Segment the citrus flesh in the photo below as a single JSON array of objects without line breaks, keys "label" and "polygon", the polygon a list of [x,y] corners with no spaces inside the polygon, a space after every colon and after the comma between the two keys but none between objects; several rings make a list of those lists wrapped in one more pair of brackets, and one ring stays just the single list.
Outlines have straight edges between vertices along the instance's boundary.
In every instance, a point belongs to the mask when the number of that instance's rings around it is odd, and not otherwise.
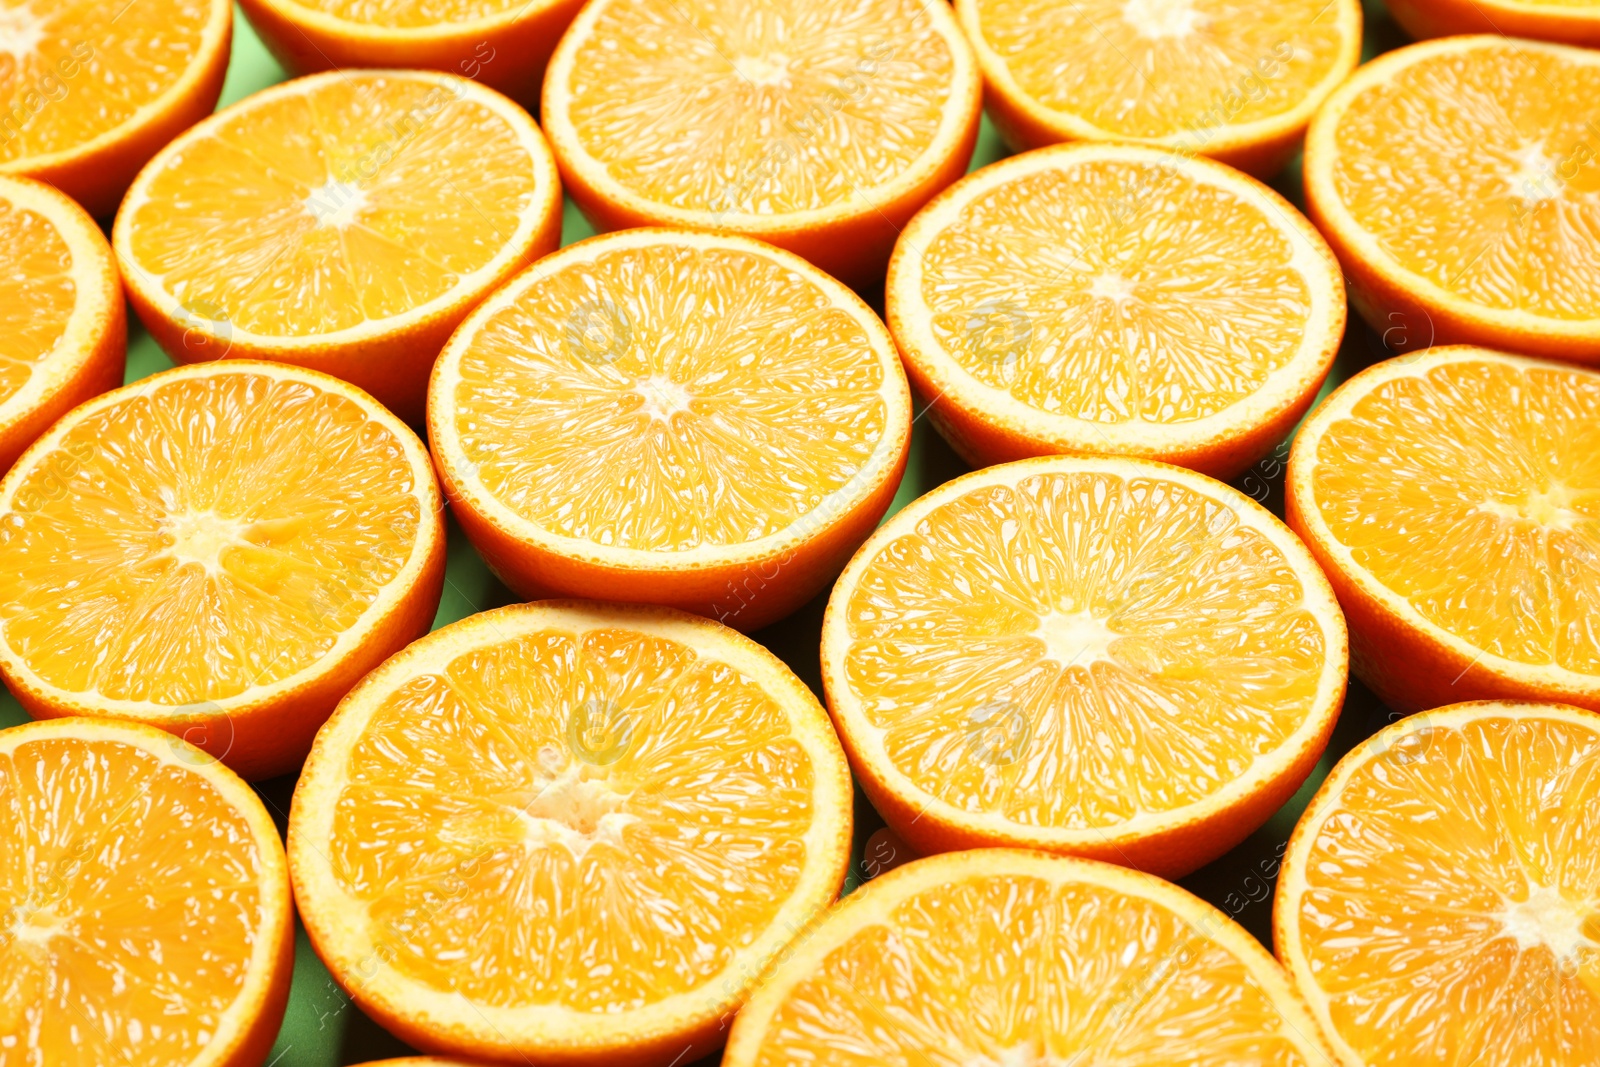
[{"label": "citrus flesh", "polygon": [[1437,343],[1479,343],[1527,354],[1589,362],[1600,360],[1600,264],[1589,237],[1600,222],[1600,160],[1595,151],[1596,128],[1586,103],[1600,93],[1600,58],[1585,50],[1480,35],[1416,45],[1386,55],[1363,68],[1333,96],[1308,135],[1305,166],[1308,206],[1351,276],[1355,305],[1395,348],[1422,347]]},{"label": "citrus flesh", "polygon": [[125,355],[126,320],[116,269],[108,246],[91,218],[65,196],[46,186],[23,179],[0,177],[0,473],[9,468],[26,446],[54,420],[81,401],[120,383]]},{"label": "citrus flesh", "polygon": [[830,710],[864,789],[893,829],[920,853],[983,845],[1024,845],[1100,858],[1176,877],[1221,854],[1262,823],[1302,782],[1326,743],[1344,691],[1345,633],[1336,603],[1308,553],[1274,517],[1233,489],[1178,468],[1127,459],[1059,457],[1012,463],[956,479],[897,513],[865,544],[835,586],[823,627],[823,679]]},{"label": "citrus flesh", "polygon": [[244,773],[259,776],[291,769],[309,746],[311,735],[351,683],[430,624],[442,581],[443,536],[438,493],[421,442],[369,398],[326,376],[278,365],[229,362],[170,371],[77,408],[35,446],[0,485],[0,593],[0,672],[24,706],[36,715],[97,714],[141,719],[191,737]]},{"label": "citrus flesh", "polygon": [[367,25],[411,29],[424,29],[444,24],[473,21],[514,14],[528,6],[527,0],[293,0],[298,6],[337,18]]},{"label": "citrus flesh", "polygon": [[1226,479],[1246,468],[1286,435],[1312,401],[1337,352],[1346,317],[1338,265],[1317,232],[1282,197],[1220,165],[1140,147],[1076,145],[1035,152],[982,170],[941,195],[908,226],[891,264],[887,293],[889,323],[920,393],[935,398],[931,417],[962,455],[977,466],[1055,452],[1113,452],[1166,460]]},{"label": "citrus flesh", "polygon": [[571,193],[601,230],[646,224],[729,230],[764,238],[797,252],[853,285],[878,281],[897,228],[933,193],[964,172],[977,131],[982,88],[971,54],[946,6],[907,0],[810,0],[780,11],[727,0],[702,0],[665,6],[634,0],[604,0],[586,7],[558,48],[545,85],[542,115]]},{"label": "citrus flesh", "polygon": [[1340,1063],[1372,1067],[1430,1062],[1442,1067],[1588,1064],[1600,1055],[1600,717],[1567,706],[1477,702],[1428,711],[1397,723],[1347,755],[1323,785],[1294,833],[1282,868],[1274,911],[1277,951],[1339,1052]]},{"label": "citrus flesh", "polygon": [[442,356],[431,387],[429,432],[448,493],[469,536],[507,583],[527,597],[560,594],[672,604],[749,630],[788,612],[818,591],[883,514],[899,481],[908,445],[911,398],[883,324],[857,297],[804,262],[769,246],[730,236],[656,230],[613,235],[582,243],[546,259],[490,299],[469,319]]},{"label": "citrus flesh", "polygon": [[289,888],[284,853],[272,821],[250,788],[199,750],[150,728],[101,720],[75,719],[0,730],[0,1030],[0,1065],[11,1067],[87,1067],[132,1059],[150,1067],[244,1067],[262,1062],[276,1034],[288,991],[292,952]]},{"label": "citrus flesh", "polygon": [[1360,6],[1347,0],[1249,0],[1243,3],[1195,0],[960,0],[955,5],[974,45],[992,95],[990,113],[1014,148],[1031,148],[1067,139],[1143,141],[1189,153],[1211,154],[1256,174],[1270,175],[1284,163],[1313,112],[1358,62],[1362,30]]},{"label": "citrus flesh", "polygon": [[1291,453],[1287,492],[1289,518],[1328,570],[1351,622],[1354,668],[1383,700],[1412,711],[1463,698],[1518,695],[1600,707],[1600,641],[1588,621],[1600,596],[1600,473],[1594,458],[1600,439],[1600,373],[1458,345],[1379,364],[1346,383],[1308,420]]},{"label": "citrus flesh", "polygon": [[299,363],[351,380],[409,419],[420,417],[428,370],[451,330],[495,286],[559,241],[559,182],[543,138],[527,114],[507,99],[463,79],[420,72],[347,71],[292,81],[257,94],[203,123],[163,150],[136,182],[115,227],[115,245],[137,310],[175,361],[190,362],[231,354]]},{"label": "citrus flesh", "polygon": [[1329,1056],[1313,1021],[1278,966],[1249,934],[1208,905],[1168,882],[1107,865],[1008,849],[955,853],[913,862],[877,878],[846,898],[764,983],[735,1021],[724,1063],[728,1067],[785,1067],[796,1064],[992,1067],[1086,1063],[1323,1065]]},{"label": "citrus flesh", "polygon": [[665,610],[549,602],[488,612],[435,632],[386,664],[351,694],[319,737],[296,791],[290,834],[291,862],[302,918],[328,967],[368,1012],[414,1045],[430,1051],[568,1063],[659,1063],[691,1060],[722,1040],[719,1028],[767,963],[813,914],[836,898],[848,859],[851,793],[847,766],[819,705],[776,657],[717,623]]}]

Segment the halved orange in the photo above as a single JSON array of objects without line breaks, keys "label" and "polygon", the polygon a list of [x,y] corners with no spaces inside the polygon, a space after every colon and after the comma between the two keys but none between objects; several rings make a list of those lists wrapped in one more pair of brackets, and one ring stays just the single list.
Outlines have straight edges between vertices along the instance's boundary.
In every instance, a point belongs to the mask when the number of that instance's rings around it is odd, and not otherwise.
[{"label": "halved orange", "polygon": [[154,3],[95,0],[0,0],[0,173],[33,177],[60,188],[97,217],[111,217],[139,169],[167,142],[212,111],[220,95],[229,61],[232,29],[232,4],[227,0],[164,0]]},{"label": "halved orange", "polygon": [[763,983],[734,1022],[723,1067],[930,1065],[972,1067],[1092,1064],[1271,1064],[1277,1067],[1325,1067],[1328,1049],[1280,967],[1246,931],[1208,904],[1170,883],[1108,864],[995,848],[914,861],[874,880],[844,899]]},{"label": "halved orange", "polygon": [[1600,6],[1592,0],[1387,0],[1386,7],[1397,22],[1415,39],[1455,35],[1492,33],[1503,36],[1554,41],[1591,47],[1600,46]]},{"label": "halved orange", "polygon": [[536,107],[548,56],[584,0],[355,0],[240,0],[241,8],[267,47],[286,69],[299,73],[367,67],[437,70],[466,77],[511,96],[531,109]]},{"label": "halved orange", "polygon": [[687,1063],[722,1043],[725,1026],[763,970],[841,888],[849,858],[852,792],[845,758],[817,700],[777,657],[718,623],[664,609],[549,602],[490,611],[436,631],[384,664],[349,695],[318,738],[296,789],[289,831],[290,864],[301,917],[327,968],[368,1014],[419,1049],[503,1061],[645,1067]]},{"label": "halved orange", "polygon": [[1432,710],[1398,722],[1347,754],[1321,787],[1292,835],[1280,872],[1274,908],[1275,947],[1345,1067],[1404,1067],[1424,1063],[1446,1067],[1579,1067],[1600,1062],[1600,716],[1562,705],[1474,702]]},{"label": "halved orange", "polygon": [[903,231],[890,265],[886,293],[887,318],[913,384],[931,401],[930,418],[959,454],[976,466],[1053,453],[1114,453],[1163,460],[1227,480],[1250,466],[1287,435],[1312,403],[1337,353],[1345,325],[1343,283],[1333,254],[1309,222],[1273,190],[1220,164],[1139,146],[1077,144],[1039,150],[996,163],[958,182],[921,211]]},{"label": "halved orange", "polygon": [[1358,63],[1362,37],[1362,6],[1355,0],[955,0],[955,7],[983,71],[990,117],[1012,149],[1033,148],[1068,140],[1130,141],[1160,146],[1180,157],[1203,153],[1263,178],[1272,176],[1293,156],[1312,114]]},{"label": "halved orange", "polygon": [[1307,133],[1304,168],[1308,211],[1344,265],[1353,305],[1395,350],[1463,342],[1577,362],[1600,362],[1600,258],[1593,235],[1600,226],[1600,129],[1591,104],[1600,94],[1600,52],[1485,35],[1426,42],[1390,52],[1364,66],[1326,102]]},{"label": "halved orange", "polygon": [[110,250],[99,228],[81,207],[53,187],[29,180],[0,176],[0,475],[7,471],[24,449],[61,415],[86,399],[122,384],[126,351],[126,314],[118,273]]},{"label": "halved orange", "polygon": [[285,855],[276,828],[260,800],[235,774],[179,738],[136,724],[79,718],[0,730],[0,1067],[98,1067],[133,1062],[142,1067],[260,1067],[273,1043],[285,1010],[293,964],[293,925]]},{"label": "halved orange", "polygon": [[979,129],[982,79],[948,5],[920,0],[793,0],[780,11],[736,0],[593,0],[575,19],[550,62],[541,113],[569,192],[598,230],[655,225],[738,233],[760,238],[797,253],[852,286],[870,288],[880,283],[898,230],[929,198],[965,172]]},{"label": "halved orange", "polygon": [[113,241],[134,308],[170,357],[181,364],[228,357],[270,359],[324,371],[358,385],[408,421],[420,422],[431,364],[455,327],[495,287],[560,242],[560,182],[544,139],[528,114],[508,99],[460,77],[413,71],[343,71],[291,81],[256,94],[195,127],[163,150],[138,177],[114,226]]},{"label": "halved orange", "polygon": [[822,671],[828,705],[862,787],[892,829],[921,854],[1004,844],[1085,856],[1176,877],[1218,857],[1263,823],[1301,785],[1327,743],[1345,691],[1346,635],[1335,598],[1305,547],[1270,513],[1229,486],[1166,464],[1111,457],[1053,457],[1015,462],[959,477],[895,513],[862,547],[834,587],[822,629]]},{"label": "halved orange", "polygon": [[554,595],[664,604],[711,616],[741,630],[753,630],[793,611],[823,588],[883,516],[900,482],[909,445],[910,394],[888,333],[872,311],[845,287],[791,254],[746,238],[661,230],[639,230],[583,241],[547,258],[491,297],[463,326],[440,357],[431,386],[428,419],[434,457],[456,517],[492,569],[525,599]]},{"label": "halved orange", "polygon": [[281,365],[232,361],[170,370],[85,403],[54,425],[0,482],[0,676],[33,716],[91,715],[140,720],[181,735],[247,777],[262,778],[292,770],[306,754],[317,729],[360,677],[429,627],[440,599],[444,565],[443,510],[424,447],[412,432],[365,394],[329,376]]},{"label": "halved orange", "polygon": [[1377,364],[1343,384],[1305,423],[1291,450],[1286,485],[1286,518],[1318,558],[1344,608],[1351,629],[1352,669],[1387,705],[1407,712],[1478,698],[1553,700],[1600,710],[1600,634],[1593,623],[1600,587],[1600,373],[1463,346],[1447,346]]}]

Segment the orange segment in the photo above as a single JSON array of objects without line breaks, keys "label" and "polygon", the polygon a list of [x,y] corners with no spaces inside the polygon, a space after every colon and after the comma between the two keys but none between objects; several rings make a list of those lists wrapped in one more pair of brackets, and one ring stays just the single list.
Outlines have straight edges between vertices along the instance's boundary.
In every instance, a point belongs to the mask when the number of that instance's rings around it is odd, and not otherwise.
[{"label": "orange segment", "polygon": [[1563,706],[1480,702],[1443,707],[1399,722],[1348,754],[1326,781],[1297,827],[1285,857],[1274,909],[1276,948],[1347,1067],[1397,1067],[1423,1062],[1443,1067],[1586,1064],[1600,1059],[1600,716]]},{"label": "orange segment", "polygon": [[1323,1067],[1329,1056],[1313,1022],[1278,966],[1243,929],[1188,892],[1150,877],[1102,864],[1003,849],[951,854],[913,862],[882,876],[845,899],[765,982],[734,1022],[724,1067],[786,1067],[800,1063],[855,1067],[948,1064],[964,1067],[1063,1064],[1272,1064],[1278,1067]]},{"label": "orange segment", "polygon": [[1355,305],[1396,348],[1463,342],[1576,361],[1600,362],[1600,261],[1591,238],[1600,221],[1600,159],[1590,102],[1600,93],[1600,55],[1584,50],[1483,36],[1428,43],[1393,52],[1367,65],[1331,98],[1308,136],[1305,166],[1308,206],[1351,276]]},{"label": "orange segment", "polygon": [[837,896],[849,856],[851,789],[844,758],[816,700],[773,655],[716,623],[664,610],[546,602],[491,611],[433,633],[390,661],[353,691],[318,739],[297,788],[290,829],[291,864],[302,917],[328,968],[367,1011],[412,1044],[433,1051],[544,1062],[665,1064],[690,1061],[720,1041],[720,1027],[766,964],[807,920]]},{"label": "orange segment", "polygon": [[212,110],[217,100],[228,61],[232,9],[228,0],[170,0],[155,4],[117,4],[94,0],[0,0],[0,172],[37,177],[58,186],[95,214],[110,216],[135,173],[164,142]]},{"label": "orange segment", "polygon": [[1276,173],[1293,153],[1312,113],[1358,63],[1362,32],[1361,8],[1352,0],[957,0],[955,7],[983,68],[991,117],[1013,148],[1032,148],[1065,140],[1140,141],[1176,150],[1182,155],[1207,154],[1263,177]]},{"label": "orange segment", "polygon": [[81,208],[56,189],[28,180],[0,176],[0,474],[7,470],[26,447],[56,419],[77,404],[120,383],[125,359],[126,322],[120,284],[111,253],[97,225]]},{"label": "orange segment", "polygon": [[1288,516],[1327,569],[1351,621],[1355,669],[1384,701],[1407,710],[1436,706],[1455,697],[1523,696],[1600,707],[1600,639],[1589,622],[1600,599],[1600,373],[1459,346],[1377,365],[1346,383],[1308,420],[1290,455]]},{"label": "orange segment", "polygon": [[75,718],[0,730],[0,1067],[89,1067],[132,1060],[144,1067],[245,1067],[263,1062],[283,1017],[292,966],[293,937],[285,856],[275,827],[260,801],[243,782],[196,748],[145,726]]},{"label": "orange segment", "polygon": [[1220,165],[1138,147],[1075,144],[1033,153],[983,169],[942,194],[907,226],[891,263],[887,292],[888,321],[919,393],[933,398],[932,419],[960,454],[977,466],[1049,453],[1115,452],[1171,461],[1226,479],[1249,466],[1287,434],[1311,403],[1337,352],[1346,317],[1338,265],[1317,232],[1282,197]]},{"label": "orange segment", "polygon": [[93,714],[143,719],[193,739],[243,773],[259,777],[289,769],[303,756],[317,727],[355,679],[429,626],[438,601],[444,561],[440,503],[425,451],[415,435],[366,396],[326,376],[275,365],[229,362],[167,372],[80,407],[54,427],[0,485],[0,672],[23,705],[36,715]]},{"label": "orange segment", "polygon": [[469,319],[442,356],[431,389],[428,426],[439,468],[462,526],[500,576],[525,597],[561,594],[673,604],[749,630],[789,612],[819,591],[881,517],[898,485],[909,441],[910,399],[904,376],[884,326],[854,294],[795,257],[748,239],[655,230],[596,238],[549,257],[491,298]]},{"label": "orange segment", "polygon": [[1165,873],[1182,874],[1225,852],[1264,821],[1304,780],[1328,739],[1344,690],[1345,632],[1336,603],[1308,553],[1270,513],[1221,483],[1166,465],[1112,458],[1051,458],[1002,465],[956,479],[897,513],[862,548],[835,586],[822,632],[823,680],[831,712],[866,792],[895,831],[920,853],[1005,843],[1083,855]]},{"label": "orange segment", "polygon": [[570,192],[599,229],[665,224],[737,232],[772,240],[854,285],[879,282],[896,231],[925,200],[965,171],[977,131],[981,84],[970,51],[946,5],[910,0],[802,0],[779,14],[735,0],[698,0],[665,6],[643,0],[601,0],[585,7],[558,48],[546,82],[542,113]]},{"label": "orange segment", "polygon": [[449,333],[490,290],[538,255],[555,248],[559,232],[559,182],[542,136],[527,115],[505,98],[459,78],[413,72],[344,72],[293,81],[257,94],[196,127],[164,150],[136,182],[113,236],[135,308],[175,361],[190,362],[226,355],[265,358],[314,367],[358,384],[405,417],[420,417],[428,370]]}]

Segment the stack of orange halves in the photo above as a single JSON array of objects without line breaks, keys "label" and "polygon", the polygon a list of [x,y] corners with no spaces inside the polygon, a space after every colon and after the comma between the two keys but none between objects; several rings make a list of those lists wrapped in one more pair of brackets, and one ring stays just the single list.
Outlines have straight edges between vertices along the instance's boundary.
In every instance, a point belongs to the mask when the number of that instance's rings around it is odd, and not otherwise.
[{"label": "stack of orange halves", "polygon": [[[295,912],[337,985],[427,1063],[683,1067],[720,1049],[728,1067],[1421,1067],[1593,1067],[1600,1062],[1600,370],[1600,51],[1600,4],[1578,0],[1395,0],[1395,18],[1420,37],[1506,26],[1527,37],[1441,36],[1358,65],[1363,14],[1348,0],[241,0],[257,35],[295,78],[216,113],[234,28],[228,0],[0,0],[0,470],[0,676],[36,722],[0,731],[0,1067],[261,1067],[279,1038],[293,972]],[[1275,868],[1274,959],[1232,916],[1172,884],[1303,806]],[[519,602],[432,629],[447,579],[447,516]],[[822,596],[820,701],[784,662],[749,636]],[[1396,715],[1372,738],[1347,720],[1336,767],[1327,759],[1350,671]],[[125,385],[126,301],[178,367]],[[942,484],[911,430],[923,414],[971,471]],[[298,774],[285,844],[250,780]],[[852,863],[857,785],[888,828],[869,864]],[[1400,352],[1345,379],[1364,345],[1344,346],[1347,291],[1372,349]],[[984,110],[1014,155],[967,175]],[[1302,148],[1307,217],[1267,185]],[[602,235],[560,248],[564,194]],[[1262,506],[1283,468],[1282,519]]]}]

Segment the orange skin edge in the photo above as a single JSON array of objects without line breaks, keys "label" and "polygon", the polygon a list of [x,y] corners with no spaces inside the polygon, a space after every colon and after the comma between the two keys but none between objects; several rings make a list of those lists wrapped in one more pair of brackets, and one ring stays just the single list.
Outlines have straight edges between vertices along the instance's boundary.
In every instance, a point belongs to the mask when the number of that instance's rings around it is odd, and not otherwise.
[{"label": "orange skin edge", "polygon": [[1415,40],[1447,36],[1488,33],[1590,47],[1600,47],[1600,19],[1590,10],[1552,6],[1542,11],[1517,10],[1472,0],[1391,0],[1386,5],[1396,22]]},{"label": "orange skin edge", "polygon": [[352,34],[334,33],[319,25],[294,19],[272,0],[238,0],[241,9],[272,56],[294,76],[347,68],[427,69],[462,76],[503,93],[533,113],[538,106],[545,69],[559,39],[585,0],[555,0],[524,16],[520,11],[510,20],[482,20],[457,27],[432,27],[427,35],[408,40],[400,32],[374,27],[351,27]]},{"label": "orange skin edge", "polygon": [[125,193],[141,169],[164,146],[193,125],[212,114],[220,97],[231,57],[232,19],[231,13],[218,51],[207,57],[199,80],[192,94],[168,100],[162,110],[144,120],[139,126],[125,130],[116,142],[88,156],[78,156],[39,166],[20,165],[6,171],[48,183],[74,199],[97,219],[110,219],[117,211]]}]

